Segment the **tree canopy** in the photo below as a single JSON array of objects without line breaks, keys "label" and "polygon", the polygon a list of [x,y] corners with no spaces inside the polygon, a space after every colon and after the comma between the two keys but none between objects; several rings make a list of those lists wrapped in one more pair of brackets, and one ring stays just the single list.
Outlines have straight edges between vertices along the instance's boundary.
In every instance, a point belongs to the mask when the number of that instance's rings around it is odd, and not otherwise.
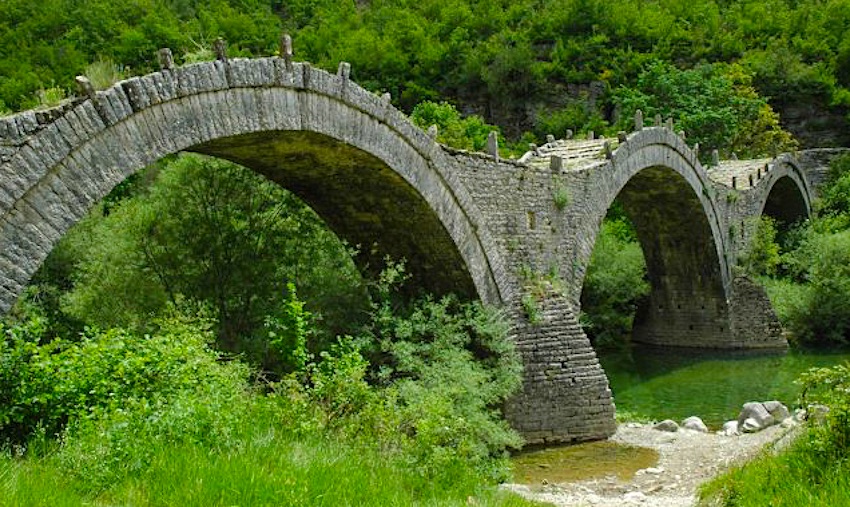
[{"label": "tree canopy", "polygon": [[[846,124],[829,124],[846,113],[850,102],[850,1],[736,0],[673,0],[654,2],[631,0],[476,0],[373,1],[281,0],[216,0],[208,3],[185,0],[97,0],[83,4],[75,0],[50,0],[38,3],[8,0],[0,14],[0,110],[31,108],[39,103],[38,91],[56,88],[70,92],[74,76],[99,59],[117,63],[125,75],[141,74],[156,68],[155,53],[159,47],[172,47],[179,62],[192,61],[218,37],[228,40],[231,55],[268,55],[276,53],[282,30],[294,36],[296,57],[333,70],[341,60],[352,63],[352,78],[372,91],[390,91],[396,104],[409,113],[422,101],[450,101],[464,114],[477,114],[515,140],[527,131],[541,138],[552,129],[601,130],[616,122],[617,94],[624,89],[640,90],[661,63],[697,76],[714,69],[712,83],[730,78],[740,99],[742,88],[763,99],[780,114],[803,105],[830,117],[823,128],[846,131]],[[759,122],[775,122],[771,112],[761,105]],[[716,64],[734,64],[724,71]]]}]

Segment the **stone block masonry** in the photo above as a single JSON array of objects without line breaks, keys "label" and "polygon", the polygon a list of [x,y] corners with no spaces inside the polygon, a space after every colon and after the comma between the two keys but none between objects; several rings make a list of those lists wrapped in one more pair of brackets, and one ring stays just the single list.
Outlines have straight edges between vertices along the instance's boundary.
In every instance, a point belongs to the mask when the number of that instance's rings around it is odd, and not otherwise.
[{"label": "stone block masonry", "polygon": [[51,110],[27,111],[0,120],[0,312],[7,312],[58,240],[119,182],[157,159],[182,151],[194,151],[235,161],[260,173],[298,194],[343,238],[354,244],[378,246],[357,259],[364,270],[379,268],[384,255],[407,259],[415,284],[435,293],[453,292],[505,307],[514,322],[512,333],[526,365],[522,391],[505,407],[509,420],[533,444],[582,441],[607,437],[614,429],[614,408],[607,379],[577,319],[584,276],[603,218],[617,198],[634,221],[648,266],[652,292],[634,332],[637,340],[672,346],[727,348],[772,348],[786,345],[774,313],[761,288],[732,270],[751,233],[749,223],[765,212],[790,221],[809,211],[814,192],[806,166],[787,154],[770,161],[728,161],[706,171],[683,137],[662,126],[646,127],[636,118],[637,131],[614,139],[550,139],[517,161],[499,159],[495,134],[489,140],[490,154],[460,152],[440,145],[392,106],[389,98],[368,92],[350,80],[350,65],[342,63],[335,75],[292,60],[291,39],[282,39],[282,58],[230,59],[220,44],[217,61],[175,67],[168,51],[161,51],[162,71],[122,81],[97,93],[80,80],[82,96]]}]

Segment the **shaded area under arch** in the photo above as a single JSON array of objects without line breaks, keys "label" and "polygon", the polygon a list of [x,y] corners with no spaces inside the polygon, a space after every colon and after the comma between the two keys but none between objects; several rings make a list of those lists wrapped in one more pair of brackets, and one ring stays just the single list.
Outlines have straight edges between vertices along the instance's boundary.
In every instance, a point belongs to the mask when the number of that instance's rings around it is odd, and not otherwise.
[{"label": "shaded area under arch", "polygon": [[438,294],[453,293],[466,298],[476,298],[475,286],[456,247],[435,213],[413,187],[378,158],[352,146],[323,135],[307,131],[271,131],[221,138],[193,147],[192,151],[227,159],[252,169],[293,192],[310,205],[340,237],[360,248],[356,261],[363,271],[371,275],[377,274],[385,264],[385,255],[396,261],[404,259],[413,278],[406,284],[407,292],[424,291]]},{"label": "shaded area under arch", "polygon": [[685,179],[672,169],[661,167],[650,167],[639,172],[624,186],[617,198],[634,224],[647,266],[647,274],[651,287],[650,295],[638,309],[633,330],[633,341],[663,345],[688,346],[721,346],[729,341],[728,311],[720,263],[713,235],[702,205],[698,197]]},{"label": "shaded area under arch", "polygon": [[799,185],[790,176],[783,176],[774,183],[768,195],[761,214],[773,218],[780,230],[786,230],[795,224],[809,218],[809,207]]}]

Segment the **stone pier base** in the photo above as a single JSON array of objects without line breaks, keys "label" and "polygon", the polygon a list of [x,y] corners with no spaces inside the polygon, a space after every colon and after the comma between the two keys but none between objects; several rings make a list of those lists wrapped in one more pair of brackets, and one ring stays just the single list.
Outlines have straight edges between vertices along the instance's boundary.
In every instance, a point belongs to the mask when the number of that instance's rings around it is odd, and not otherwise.
[{"label": "stone pier base", "polygon": [[540,322],[532,324],[518,304],[516,308],[518,315],[514,338],[523,357],[525,369],[522,390],[507,405],[506,414],[511,425],[524,436],[528,445],[537,445],[576,442],[603,439],[613,434],[616,429],[613,401],[607,378],[588,339],[580,326],[570,305],[560,296],[550,296],[535,303]]}]

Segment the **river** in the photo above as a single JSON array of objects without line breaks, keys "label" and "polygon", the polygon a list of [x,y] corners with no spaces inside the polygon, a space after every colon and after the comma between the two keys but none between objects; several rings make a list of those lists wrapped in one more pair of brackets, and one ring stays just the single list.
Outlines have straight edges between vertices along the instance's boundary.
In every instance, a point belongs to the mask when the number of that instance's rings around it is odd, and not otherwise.
[{"label": "river", "polygon": [[[681,422],[684,418],[694,415],[701,417],[710,429],[719,429],[725,421],[737,418],[742,404],[748,401],[779,400],[794,409],[801,387],[794,382],[801,373],[812,367],[831,366],[850,360],[850,350],[836,351],[793,350],[783,353],[737,353],[633,346],[622,350],[597,352],[609,379],[618,412],[628,412],[639,418],[653,420],[671,419]],[[650,448],[603,441],[555,447],[522,453],[512,458],[514,481],[539,488],[541,484],[571,482],[615,475],[622,481],[630,481],[637,470],[655,465],[659,454]]]},{"label": "river", "polygon": [[651,347],[633,346],[624,350],[599,352],[599,358],[609,378],[617,410],[628,412],[636,416],[655,420],[670,419],[678,421],[693,415],[700,416],[710,428],[718,429],[725,420],[735,419],[743,403],[750,401],[780,400],[791,408],[795,405],[801,388],[794,381],[803,372],[812,367],[835,365],[850,360],[850,350],[832,351],[802,351],[792,350],[781,354],[713,352],[689,350],[661,349]]}]

